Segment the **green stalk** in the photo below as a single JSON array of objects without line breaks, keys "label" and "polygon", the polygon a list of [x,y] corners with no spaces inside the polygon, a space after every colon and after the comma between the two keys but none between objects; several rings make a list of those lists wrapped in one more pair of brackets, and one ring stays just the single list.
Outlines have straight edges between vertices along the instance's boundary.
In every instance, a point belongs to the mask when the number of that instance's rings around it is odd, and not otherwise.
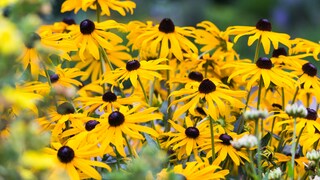
[{"label": "green stalk", "polygon": [[262,179],[261,172],[262,174],[261,163],[261,145],[260,141],[261,139],[261,133],[259,131],[259,120],[261,119],[256,119],[255,122],[256,127],[255,130],[255,135],[258,139],[259,140],[258,144],[257,153],[257,164],[258,172],[257,172],[259,179]]},{"label": "green stalk", "polygon": [[256,63],[257,59],[258,61],[260,47],[261,43],[261,35],[259,39],[255,50],[254,63]]},{"label": "green stalk", "polygon": [[125,134],[123,134],[123,136],[125,140],[128,147],[128,150],[131,157],[134,157],[132,151],[130,144]]},{"label": "green stalk", "polygon": [[274,117],[272,123],[271,133],[271,137],[269,143],[270,147],[272,145],[273,133],[275,121],[276,117]]},{"label": "green stalk", "polygon": [[214,139],[214,132],[213,125],[213,121],[212,117],[209,116],[210,122],[210,131],[211,135],[210,133],[211,137],[211,143],[212,157],[212,163],[215,159],[215,154]]},{"label": "green stalk", "polygon": [[146,103],[150,102],[149,101],[145,90],[141,81],[140,77],[138,75],[138,81],[143,93]]},{"label": "green stalk", "polygon": [[262,87],[263,79],[262,81],[262,76],[260,76],[259,84],[258,93],[257,108],[258,111],[260,109],[261,95]]},{"label": "green stalk", "polygon": [[291,154],[291,166],[288,168],[290,168],[289,172],[293,172],[290,174],[290,178],[293,179],[294,179],[294,170],[295,162],[294,164],[295,160],[296,144],[296,140],[295,142],[296,136],[296,117],[294,117],[294,122],[293,126],[294,124],[293,135],[292,141]]},{"label": "green stalk", "polygon": [[292,100],[291,105],[293,105],[297,96],[299,89],[300,88],[296,87],[296,91],[295,92]]},{"label": "green stalk", "polygon": [[281,88],[282,94],[282,98],[281,96],[282,100],[282,110],[286,109],[285,108],[285,97],[284,88],[283,87]]},{"label": "green stalk", "polygon": [[[242,130],[244,125],[244,120],[245,122],[244,118],[241,118],[239,122],[238,128],[237,129],[237,133],[240,134]],[[245,106],[244,111],[247,109],[248,105],[251,92],[251,88],[252,89],[251,87],[248,93],[246,98],[246,102]]]},{"label": "green stalk", "polygon": [[[165,132],[168,132],[170,129],[170,123],[168,123],[168,120],[171,119],[172,115],[172,111],[171,107],[169,107],[171,103],[171,97],[169,95],[171,94],[170,83],[169,84],[170,76],[170,70],[166,70],[167,79],[166,83],[167,81],[167,89],[168,101],[167,99],[168,103],[168,112],[167,117],[164,122],[165,128]],[[169,67],[169,61],[166,61],[166,63]]]}]

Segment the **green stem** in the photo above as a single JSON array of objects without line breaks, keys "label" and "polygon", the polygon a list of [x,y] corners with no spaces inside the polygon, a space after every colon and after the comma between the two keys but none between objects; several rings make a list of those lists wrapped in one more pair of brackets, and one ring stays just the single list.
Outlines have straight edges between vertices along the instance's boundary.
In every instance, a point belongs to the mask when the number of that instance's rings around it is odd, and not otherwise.
[{"label": "green stem", "polygon": [[[170,78],[170,70],[166,70],[167,80],[166,79],[167,87],[167,93],[168,99],[167,97],[168,105],[168,112],[167,117],[164,122],[165,128],[165,132],[168,132],[170,129],[170,123],[168,123],[168,120],[171,119],[172,115],[172,111],[171,107],[169,107],[171,103],[171,97],[168,96],[171,94],[170,83],[169,84]],[[169,67],[169,61],[166,61],[166,63]]]},{"label": "green stem", "polygon": [[297,142],[295,146],[295,149],[297,149],[299,144],[300,136],[301,138],[302,133],[304,130],[306,126],[304,126],[299,133],[298,137],[297,138]]},{"label": "green stem", "polygon": [[[240,134],[243,128],[245,119],[242,117],[239,122],[238,128],[237,129],[237,133]],[[246,102],[244,110],[245,112],[248,106],[250,97],[251,91],[252,88],[251,87],[248,93],[246,98]]]},{"label": "green stem", "polygon": [[151,83],[149,93],[149,103],[148,101],[149,106],[152,106],[153,100],[153,96],[155,85],[156,77],[154,77],[154,79]]},{"label": "green stem", "polygon": [[101,7],[99,3],[98,2],[97,0],[96,2],[96,10],[97,22],[100,22],[100,18],[101,16],[100,17],[101,13]]},{"label": "green stem", "polygon": [[271,133],[271,137],[269,143],[270,147],[272,145],[273,133],[275,121],[276,117],[274,117],[272,122]]},{"label": "green stem", "polygon": [[54,104],[56,108],[57,111],[58,109],[58,105],[55,92],[52,85],[48,71],[45,64],[43,62],[42,65],[44,69],[47,80],[52,94]]},{"label": "green stem", "polygon": [[261,141],[260,143],[261,137],[261,133],[259,131],[259,120],[261,119],[256,119],[255,122],[256,127],[255,128],[255,135],[258,139],[259,140],[258,144],[257,153],[257,166],[258,170],[257,174],[258,174],[260,180],[262,178],[261,173],[262,173],[261,164]]},{"label": "green stem", "polygon": [[283,86],[281,89],[282,93],[282,98],[281,96],[282,100],[282,110],[286,109],[285,108],[285,94]]},{"label": "green stem", "polygon": [[257,44],[255,52],[254,61],[255,64],[257,60],[258,60],[260,47],[261,43],[261,37],[260,37]]},{"label": "green stem", "polygon": [[297,96],[299,89],[300,88],[296,87],[296,91],[295,92],[292,100],[291,105],[293,105]]},{"label": "green stem", "polygon": [[252,151],[251,152],[248,148],[247,151],[248,155],[249,153],[250,159],[250,165],[252,173],[251,171],[250,175],[251,177],[256,180],[258,178],[257,175],[253,160],[254,158]]},{"label": "green stem", "polygon": [[[102,56],[100,59],[101,65],[102,74],[106,74],[106,67],[105,60],[104,59],[102,54],[104,54],[100,51],[104,51],[103,48],[99,48],[100,53]],[[107,88],[107,83],[103,83],[102,88],[103,86],[103,93],[105,93]]]},{"label": "green stem", "polygon": [[262,86],[263,80],[261,75],[260,77],[259,84],[258,93],[257,108],[258,111],[260,108],[261,96]]},{"label": "green stem", "polygon": [[215,154],[214,139],[214,132],[213,125],[213,121],[212,117],[209,117],[210,121],[210,131],[211,135],[210,133],[211,137],[211,143],[212,157],[212,163],[215,159]]},{"label": "green stem", "polygon": [[141,81],[140,77],[138,75],[138,81],[143,93],[146,103],[150,102],[149,101],[145,90]]},{"label": "green stem", "polygon": [[132,151],[131,146],[125,134],[123,134],[123,136],[125,140],[128,147],[128,150],[131,157],[134,157]]},{"label": "green stem", "polygon": [[294,122],[293,126],[294,124],[293,135],[292,140],[291,155],[291,164],[289,172],[292,172],[292,174],[290,174],[290,178],[293,179],[294,179],[294,172],[295,160],[296,144],[296,140],[295,142],[296,138],[296,117],[294,117]]}]

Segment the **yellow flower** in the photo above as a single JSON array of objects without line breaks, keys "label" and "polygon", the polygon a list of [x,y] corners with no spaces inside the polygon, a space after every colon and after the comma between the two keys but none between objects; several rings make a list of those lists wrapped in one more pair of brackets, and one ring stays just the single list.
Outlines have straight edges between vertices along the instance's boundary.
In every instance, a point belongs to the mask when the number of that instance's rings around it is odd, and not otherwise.
[{"label": "yellow flower", "polygon": [[260,39],[263,47],[266,54],[269,54],[270,50],[270,44],[271,42],[274,48],[274,49],[278,49],[279,43],[283,44],[289,48],[291,48],[291,43],[289,34],[273,32],[272,29],[271,23],[266,19],[261,19],[257,22],[256,26],[231,26],[227,28],[226,32],[230,35],[236,35],[233,42],[237,42],[240,37],[247,35],[251,35],[248,40],[248,46],[251,46],[256,40]]},{"label": "yellow flower", "polygon": [[296,75],[299,77],[297,81],[298,85],[299,86],[303,86],[303,90],[304,89],[308,91],[310,89],[314,89],[319,92],[320,90],[320,79],[317,75],[317,67],[311,63],[307,62],[301,66],[301,68],[294,71],[291,73]]},{"label": "yellow flower", "polygon": [[[63,145],[57,142],[52,143],[52,148],[45,148],[44,151],[54,157],[57,163],[56,171],[59,171],[62,167],[62,169],[66,170],[69,176],[73,180],[80,180],[80,175],[84,174],[85,176],[90,177],[96,179],[101,179],[101,175],[98,172],[93,166],[101,167],[111,171],[111,168],[106,164],[102,162],[90,160],[91,158],[99,156],[101,152],[95,144],[88,144],[80,146],[80,141],[71,140]],[[55,171],[53,171],[54,176]]]},{"label": "yellow flower", "polygon": [[198,103],[204,98],[207,105],[208,106],[203,108],[205,112],[209,115],[215,120],[217,120],[219,115],[224,116],[226,115],[226,110],[227,106],[231,106],[237,108],[243,108],[244,104],[237,98],[244,97],[247,93],[244,91],[234,91],[229,89],[229,87],[214,79],[205,79],[200,82],[196,82],[192,83],[186,85],[186,87],[171,93],[170,96],[174,96],[174,97],[186,95],[177,100],[175,100],[169,105],[171,106],[178,103],[183,102],[188,102],[177,108],[173,115],[173,119],[177,119],[181,115],[189,110],[190,114],[195,114],[194,110],[195,110]]},{"label": "yellow flower", "polygon": [[100,141],[102,150],[108,149],[110,142],[114,145],[121,156],[126,157],[123,145],[124,140],[124,136],[132,137],[132,138],[141,140],[145,138],[139,132],[143,132],[151,135],[157,138],[158,134],[154,129],[137,123],[145,123],[154,120],[158,119],[162,119],[162,115],[158,113],[153,113],[157,108],[151,108],[145,109],[141,111],[141,107],[139,106],[133,107],[131,110],[126,107],[122,106],[119,110],[104,114],[103,115],[104,120],[100,122],[93,131],[93,133],[97,133]]},{"label": "yellow flower", "polygon": [[171,179],[168,177],[173,177],[169,175],[169,173],[173,173],[175,178],[180,179],[196,180],[203,179],[209,180],[220,179],[225,179],[227,174],[229,174],[229,170],[219,170],[222,168],[216,165],[209,165],[209,163],[193,161],[194,162],[187,162],[184,167],[182,164],[176,165],[171,170],[165,169],[164,169],[159,173],[157,175],[157,180],[166,180]]},{"label": "yellow flower", "polygon": [[74,78],[85,75],[86,73],[79,70],[80,69],[74,68],[61,68],[61,64],[55,68],[55,73],[54,73],[50,75],[50,79],[51,83],[54,88],[60,88],[59,86],[65,87],[82,86],[82,83]]},{"label": "yellow flower", "polygon": [[[107,30],[117,28],[123,28],[120,24],[113,20],[108,20],[100,23],[91,21],[92,20],[86,19],[80,23],[80,25],[75,26],[72,28],[70,28],[70,35],[71,35],[74,42],[78,47],[79,49],[79,54],[80,58],[84,61],[86,59],[85,54],[84,56],[86,50],[96,59],[100,59],[100,47],[104,48],[107,50],[111,50],[114,48],[114,44],[121,43],[123,40],[117,35],[111,32],[105,31]],[[109,42],[113,40],[113,43]]]},{"label": "yellow flower", "polygon": [[163,79],[161,74],[156,71],[159,70],[165,70],[170,69],[170,67],[166,65],[164,65],[160,64],[168,59],[160,58],[160,59],[145,61],[147,60],[140,60],[142,61],[134,60],[129,61],[126,63],[126,67],[122,67],[118,68],[111,72],[106,74],[101,82],[102,83],[108,82],[108,81],[112,80],[117,81],[121,83],[122,83],[129,78],[132,85],[132,86],[136,88],[138,83],[138,78],[150,80],[154,80],[155,77],[159,79]]},{"label": "yellow flower", "polygon": [[133,14],[133,9],[137,7],[136,6],[135,2],[128,0],[82,0],[82,8],[85,12],[88,8],[96,9],[96,3],[98,3],[101,8],[101,15],[107,14],[105,15],[109,16],[111,15],[110,10],[112,10],[116,11],[122,15],[123,16],[127,15],[126,14],[126,10],[128,12],[130,12],[130,14]]},{"label": "yellow flower", "polygon": [[243,60],[239,62],[235,62],[226,64],[223,68],[225,68],[234,67],[235,69],[228,79],[228,83],[232,79],[237,76],[242,76],[242,80],[243,82],[247,82],[247,84],[246,88],[249,90],[252,86],[256,85],[258,81],[262,78],[264,85],[265,88],[268,88],[270,85],[272,83],[280,87],[293,88],[294,88],[294,86],[295,82],[293,78],[296,77],[294,74],[287,72],[283,70],[278,66],[273,66],[272,62],[269,58],[265,57],[260,57],[255,64],[250,62],[252,61],[248,60]]},{"label": "yellow flower", "polygon": [[320,52],[320,44],[315,42],[313,42],[309,40],[301,38],[296,38],[292,40],[292,44],[295,46],[292,49],[292,53],[296,54],[300,53],[304,53],[309,54],[307,53],[312,53],[315,60],[318,60],[318,55]]},{"label": "yellow flower", "polygon": [[[242,135],[235,135],[237,134],[232,132],[228,134],[220,134],[218,137],[218,141],[215,140],[214,145],[216,155],[217,153],[216,160],[214,160],[218,162],[222,163],[221,162],[226,160],[227,156],[230,157],[236,166],[240,166],[240,163],[244,165],[244,161],[242,160],[250,161],[246,154],[247,153],[241,152],[242,151],[236,149],[232,146],[230,141],[232,141],[235,137],[235,139],[239,139]],[[207,152],[207,158],[212,157],[212,154],[211,143],[209,143],[203,145],[202,150],[208,151]]]},{"label": "yellow flower", "polygon": [[186,128],[182,126],[177,124],[171,120],[169,121],[171,125],[177,132],[169,133],[168,132],[169,139],[167,143],[166,142],[166,147],[173,146],[172,150],[179,152],[177,154],[179,160],[185,155],[190,156],[193,151],[194,156],[198,156],[198,151],[199,145],[203,145],[206,141],[210,140],[210,132],[208,126],[208,124],[204,123],[198,123],[194,125],[189,116],[185,118]]},{"label": "yellow flower", "polygon": [[[133,43],[132,48],[142,51],[142,53],[150,53],[153,57],[168,58],[174,56],[181,61],[183,60],[183,52],[186,52],[188,54],[198,53],[198,49],[187,37],[194,37],[193,32],[194,28],[190,27],[181,27],[175,26],[172,20],[168,18],[164,18],[158,25],[149,28],[149,26],[145,27],[145,31],[136,37],[133,37],[131,34],[127,35],[135,40],[128,39]],[[133,31],[134,35],[137,32]]]}]

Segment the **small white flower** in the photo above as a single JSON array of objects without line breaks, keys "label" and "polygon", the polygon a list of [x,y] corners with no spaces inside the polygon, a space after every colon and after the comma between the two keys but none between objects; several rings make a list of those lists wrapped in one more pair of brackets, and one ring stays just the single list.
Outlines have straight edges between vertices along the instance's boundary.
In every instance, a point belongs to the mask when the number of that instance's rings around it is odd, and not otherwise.
[{"label": "small white flower", "polygon": [[278,166],[278,168],[271,170],[268,175],[268,179],[280,179],[282,174],[282,172],[280,168]]},{"label": "small white flower", "polygon": [[261,110],[251,109],[252,110],[248,110],[243,113],[243,118],[246,120],[256,120],[261,118],[262,119],[266,119],[264,118],[268,117],[268,112],[265,108],[265,110]]},{"label": "small white flower", "polygon": [[235,140],[236,141],[231,141],[232,146],[237,149],[240,149],[241,147],[250,148],[254,147],[258,145],[258,139],[253,135],[245,135],[239,139]]},{"label": "small white flower", "polygon": [[320,151],[317,151],[313,149],[312,151],[307,152],[306,156],[308,160],[315,161],[319,160],[320,156]]},{"label": "small white flower", "polygon": [[287,105],[285,111],[289,116],[296,117],[306,117],[308,112],[306,108],[301,104],[297,105],[298,104],[289,105],[291,104]]}]

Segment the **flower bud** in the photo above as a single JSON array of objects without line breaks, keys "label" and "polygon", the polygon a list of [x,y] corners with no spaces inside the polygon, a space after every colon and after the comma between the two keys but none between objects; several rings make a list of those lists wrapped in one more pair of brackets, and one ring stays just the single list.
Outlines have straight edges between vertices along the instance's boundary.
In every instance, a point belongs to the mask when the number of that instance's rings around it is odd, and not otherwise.
[{"label": "flower bud", "polygon": [[280,168],[278,166],[278,168],[271,170],[268,175],[268,179],[280,179],[282,174],[282,172]]}]

